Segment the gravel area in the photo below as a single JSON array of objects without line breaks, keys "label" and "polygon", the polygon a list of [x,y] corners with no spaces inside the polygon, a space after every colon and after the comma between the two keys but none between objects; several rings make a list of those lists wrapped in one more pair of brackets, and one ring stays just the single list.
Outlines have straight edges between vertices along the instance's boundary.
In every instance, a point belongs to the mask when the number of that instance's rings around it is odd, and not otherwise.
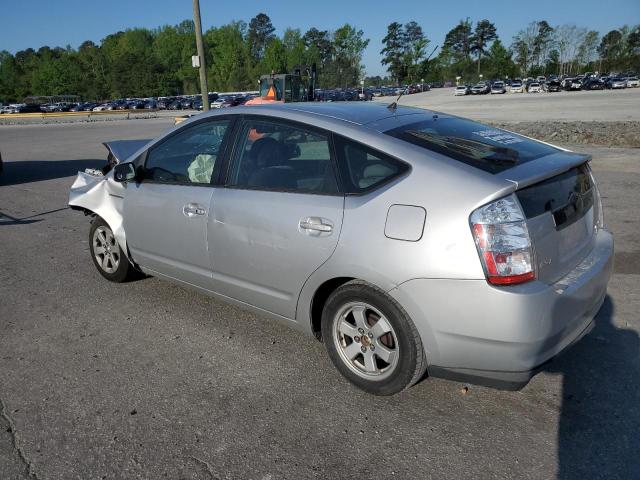
[{"label": "gravel area", "polygon": [[593,121],[585,122],[560,122],[550,121],[548,122],[488,122],[490,125],[512,131],[544,141],[561,144],[580,144],[625,147],[640,148],[640,121],[606,122]]}]

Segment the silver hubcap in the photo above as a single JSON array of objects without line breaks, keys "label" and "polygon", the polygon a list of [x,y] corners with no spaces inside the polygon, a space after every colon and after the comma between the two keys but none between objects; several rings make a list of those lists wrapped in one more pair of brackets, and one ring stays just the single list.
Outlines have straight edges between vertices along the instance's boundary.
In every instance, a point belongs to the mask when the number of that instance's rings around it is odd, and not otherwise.
[{"label": "silver hubcap", "polygon": [[340,310],[334,321],[334,342],[343,361],[354,373],[369,380],[383,380],[391,375],[397,366],[399,355],[397,338],[390,322],[376,309],[367,303],[355,302],[346,305]]},{"label": "silver hubcap", "polygon": [[100,226],[95,231],[93,235],[93,250],[96,261],[102,270],[107,273],[114,273],[118,268],[120,261],[120,251],[116,240],[112,232],[108,227]]}]

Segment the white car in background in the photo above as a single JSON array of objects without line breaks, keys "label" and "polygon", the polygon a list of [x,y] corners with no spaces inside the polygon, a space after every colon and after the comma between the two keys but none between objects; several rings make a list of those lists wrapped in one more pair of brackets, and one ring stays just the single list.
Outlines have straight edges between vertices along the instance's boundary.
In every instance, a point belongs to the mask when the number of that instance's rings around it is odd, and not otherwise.
[{"label": "white car in background", "polygon": [[0,106],[0,114],[8,114],[15,113],[16,109],[16,106],[14,105],[7,105],[3,106]]},{"label": "white car in background", "polygon": [[469,94],[469,87],[465,85],[459,85],[461,86],[457,86],[454,90],[454,96],[464,96],[468,94]]},{"label": "white car in background", "polygon": [[514,81],[511,85],[510,89],[510,93],[523,93],[524,91],[524,87],[522,82],[520,81]]},{"label": "white car in background", "polygon": [[103,105],[98,105],[91,110],[95,112],[104,111],[108,109],[108,104],[101,104]]},{"label": "white car in background", "polygon": [[528,93],[540,93],[541,91],[541,87],[540,83],[536,82],[531,82],[533,83],[530,83],[527,89]]},{"label": "white car in background", "polygon": [[635,88],[640,87],[640,81],[637,76],[633,76],[635,77],[627,77],[626,80],[626,87],[629,88]]},{"label": "white car in background", "polygon": [[506,93],[506,88],[504,82],[496,82],[492,84],[491,89],[491,94],[502,94]]}]

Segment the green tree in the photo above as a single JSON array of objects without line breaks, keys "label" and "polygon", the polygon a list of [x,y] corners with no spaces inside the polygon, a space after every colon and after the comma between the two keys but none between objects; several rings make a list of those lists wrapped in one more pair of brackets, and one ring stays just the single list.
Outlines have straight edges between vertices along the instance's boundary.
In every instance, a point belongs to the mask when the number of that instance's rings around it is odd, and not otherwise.
[{"label": "green tree", "polygon": [[230,91],[239,90],[245,87],[255,88],[255,82],[250,81],[251,74],[248,70],[249,64],[249,58],[248,46],[244,38],[243,32],[245,25],[241,22],[233,22],[218,28],[210,29],[205,35],[207,50],[210,56],[208,74],[208,82],[210,89],[222,91]]},{"label": "green tree", "polygon": [[449,31],[445,37],[444,46],[450,54],[454,56],[457,61],[469,60],[471,51],[472,41],[472,29],[470,21],[468,17],[466,20],[461,20],[458,25]]},{"label": "green tree", "polygon": [[357,85],[360,79],[363,75],[364,68],[361,63],[363,53],[369,43],[369,39],[364,39],[364,32],[347,23],[335,31],[333,37],[333,42],[335,55],[334,60],[335,65],[334,67],[337,72],[336,81],[336,85],[341,86]]},{"label": "green tree", "polygon": [[471,52],[475,54],[477,58],[477,71],[480,75],[481,58],[486,52],[486,45],[497,38],[496,29],[495,25],[488,20],[485,19],[477,22],[474,34],[471,39]]},{"label": "green tree", "polygon": [[498,78],[502,79],[507,78],[515,78],[517,75],[517,67],[512,58],[512,53],[504,47],[500,39],[495,39],[487,53],[484,70],[487,78]]},{"label": "green tree", "polygon": [[270,17],[264,13],[260,13],[250,20],[247,38],[247,40],[251,54],[257,64],[263,58],[267,45],[274,37],[275,28],[273,26]]},{"label": "green tree", "polygon": [[380,53],[382,55],[381,64],[387,66],[387,70],[398,84],[407,76],[407,67],[404,56],[405,52],[405,32],[401,23],[393,22],[387,26],[387,34],[382,40],[384,47]]}]

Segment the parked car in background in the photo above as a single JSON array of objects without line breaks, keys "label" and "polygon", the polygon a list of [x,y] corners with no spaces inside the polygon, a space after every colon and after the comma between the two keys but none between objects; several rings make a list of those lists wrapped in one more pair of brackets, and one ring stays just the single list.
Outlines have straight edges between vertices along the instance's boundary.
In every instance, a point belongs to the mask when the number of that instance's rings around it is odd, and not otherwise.
[{"label": "parked car in background", "polygon": [[108,110],[108,108],[110,104],[109,103],[106,103],[99,105],[96,106],[91,110],[97,112],[104,111]]},{"label": "parked car in background", "polygon": [[0,114],[10,114],[15,113],[16,105],[11,104],[9,105],[5,105],[0,107]]},{"label": "parked car in background", "polygon": [[194,98],[188,97],[186,98],[181,99],[181,108],[184,109],[191,109],[193,108]]},{"label": "parked car in background", "polygon": [[627,82],[625,78],[621,77],[610,77],[604,85],[606,88],[611,89],[623,89],[627,87]]},{"label": "parked car in background", "polygon": [[524,91],[524,86],[521,80],[513,80],[510,87],[510,92],[513,93],[523,93]]},{"label": "parked car in background", "polygon": [[477,95],[478,94],[486,94],[490,93],[490,86],[488,82],[479,82],[471,88],[471,94]]},{"label": "parked car in background", "polygon": [[[582,83],[582,90],[601,90],[605,88],[605,84],[598,78],[594,77],[586,78]],[[626,82],[622,81],[623,87],[620,88],[626,88]]]},{"label": "parked car in background", "polygon": [[528,83],[527,88],[527,92],[530,93],[539,93],[543,90],[541,90],[541,85],[539,82],[536,81]]},{"label": "parked car in background", "polygon": [[567,91],[577,91],[582,89],[582,82],[577,78],[565,78],[562,82],[562,88]]},{"label": "parked car in background", "polygon": [[[312,102],[217,110],[191,118],[150,143],[131,146],[123,161],[105,175],[79,174],[69,193],[69,206],[93,217],[88,233],[90,260],[105,279],[120,283],[142,272],[187,286],[294,327],[324,342],[329,358],[344,377],[363,390],[380,396],[398,393],[427,375],[512,389],[522,388],[542,365],[588,333],[605,298],[613,262],[613,236],[604,228],[601,201],[587,155],[577,154],[509,132],[445,114],[403,107],[399,116],[379,102],[327,104]],[[243,367],[243,351],[238,351],[238,368]],[[294,356],[305,349],[297,344]]]},{"label": "parked car in background", "polygon": [[554,79],[555,80],[549,80],[542,84],[543,90],[547,92],[560,92],[561,90],[561,85],[559,81]]},{"label": "parked car in background", "polygon": [[631,76],[626,78],[626,87],[629,88],[635,88],[640,87],[640,81],[638,77],[636,76]]},{"label": "parked car in background", "polygon": [[506,92],[506,88],[505,83],[501,81],[497,81],[492,84],[490,93],[493,94],[505,94]]},{"label": "parked car in background", "polygon": [[167,109],[168,109],[169,105],[175,101],[175,99],[171,97],[159,97],[157,101],[157,108],[162,110]]},{"label": "parked car in background", "polygon": [[472,92],[470,92],[470,87],[466,85],[458,85],[454,90],[454,96],[463,96],[468,95]]},{"label": "parked car in background", "polygon": [[145,109],[145,101],[137,99],[127,102],[127,108],[133,110]]},{"label": "parked car in background", "polygon": [[13,109],[12,113],[42,113],[41,104],[36,104],[31,103],[27,104],[22,104],[16,105]]}]

